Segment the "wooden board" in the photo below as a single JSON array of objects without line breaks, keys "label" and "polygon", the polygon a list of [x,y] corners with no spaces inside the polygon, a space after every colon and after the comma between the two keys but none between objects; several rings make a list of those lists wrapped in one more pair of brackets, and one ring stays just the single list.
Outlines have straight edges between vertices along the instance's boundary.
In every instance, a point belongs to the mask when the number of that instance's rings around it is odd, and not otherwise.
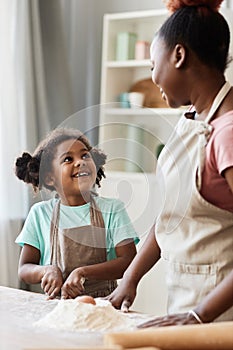
[{"label": "wooden board", "polygon": [[233,350],[233,322],[216,322],[216,323],[192,325],[174,326],[155,328],[150,328],[142,330],[138,330],[133,332],[115,333],[104,335],[104,342],[106,346],[114,346],[118,345],[124,348],[128,348],[152,346],[158,347],[164,350]]}]

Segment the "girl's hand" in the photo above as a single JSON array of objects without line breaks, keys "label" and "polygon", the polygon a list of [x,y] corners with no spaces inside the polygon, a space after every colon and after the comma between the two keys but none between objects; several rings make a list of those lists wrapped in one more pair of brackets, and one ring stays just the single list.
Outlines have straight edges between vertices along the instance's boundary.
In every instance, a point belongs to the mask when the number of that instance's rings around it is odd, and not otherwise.
[{"label": "girl's hand", "polygon": [[199,323],[192,314],[188,313],[184,313],[180,314],[176,314],[168,315],[160,317],[155,318],[147,322],[138,325],[138,328],[159,327],[176,325],[180,325],[197,324]]},{"label": "girl's hand", "polygon": [[123,278],[120,283],[118,287],[108,296],[105,299],[109,300],[114,307],[124,312],[128,312],[130,307],[133,303],[134,300],[136,296],[136,286],[132,285],[134,284],[123,280],[125,279]]},{"label": "girl's hand", "polygon": [[85,290],[83,286],[84,280],[84,276],[81,268],[76,268],[78,269],[73,270],[68,277],[63,285],[61,289],[61,297],[64,299],[71,299],[83,294]]},{"label": "girl's hand", "polygon": [[63,279],[61,271],[58,267],[53,265],[50,265],[45,267],[44,275],[43,276],[41,280],[41,287],[48,296],[50,300],[51,299],[52,299],[59,295],[61,288],[63,284]]}]

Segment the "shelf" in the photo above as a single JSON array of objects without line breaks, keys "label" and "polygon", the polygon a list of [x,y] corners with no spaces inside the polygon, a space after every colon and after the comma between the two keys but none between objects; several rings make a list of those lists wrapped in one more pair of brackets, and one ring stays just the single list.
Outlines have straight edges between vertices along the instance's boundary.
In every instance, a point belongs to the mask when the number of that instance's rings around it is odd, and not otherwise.
[{"label": "shelf", "polygon": [[180,115],[183,113],[183,109],[162,108],[107,108],[103,110],[106,115],[116,115],[120,116],[131,115],[150,115],[148,116],[154,115],[158,115],[175,116]]},{"label": "shelf", "polygon": [[122,68],[137,67],[135,68],[144,67],[151,67],[151,61],[148,59],[144,59],[146,60],[134,60],[116,61],[110,61],[106,62],[106,67],[109,68]]},{"label": "shelf", "polygon": [[111,21],[118,20],[120,21],[125,20],[130,21],[137,20],[144,20],[148,18],[153,21],[155,17],[163,16],[167,16],[168,15],[168,11],[165,9],[154,9],[156,10],[151,10],[137,11],[131,12],[117,13],[105,14],[105,16],[106,20]]}]

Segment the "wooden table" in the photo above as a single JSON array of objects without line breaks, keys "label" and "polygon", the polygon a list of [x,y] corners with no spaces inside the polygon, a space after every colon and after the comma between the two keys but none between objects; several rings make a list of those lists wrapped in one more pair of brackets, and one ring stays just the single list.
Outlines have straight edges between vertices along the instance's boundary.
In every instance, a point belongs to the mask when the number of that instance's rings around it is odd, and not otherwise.
[{"label": "wooden table", "polygon": [[[34,326],[33,323],[47,314],[56,306],[58,300],[47,300],[46,296],[42,294],[4,287],[0,286],[0,350],[45,349],[76,349],[86,347],[90,349],[101,347],[103,350],[103,334],[99,332],[72,332],[50,329],[39,329]],[[138,316],[136,317],[143,322],[147,320],[148,316],[144,315]]]}]

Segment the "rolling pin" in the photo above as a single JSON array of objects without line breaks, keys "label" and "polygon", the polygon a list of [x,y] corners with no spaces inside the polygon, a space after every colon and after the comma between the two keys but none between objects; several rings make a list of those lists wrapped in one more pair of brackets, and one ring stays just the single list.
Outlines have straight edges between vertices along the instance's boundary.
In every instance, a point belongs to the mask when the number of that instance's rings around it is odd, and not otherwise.
[{"label": "rolling pin", "polygon": [[196,325],[172,326],[157,328],[150,328],[128,332],[116,333],[109,333],[104,336],[104,345],[109,346],[118,345],[124,348],[155,347],[161,348],[163,350],[233,350],[233,322],[222,322],[206,324]]}]

